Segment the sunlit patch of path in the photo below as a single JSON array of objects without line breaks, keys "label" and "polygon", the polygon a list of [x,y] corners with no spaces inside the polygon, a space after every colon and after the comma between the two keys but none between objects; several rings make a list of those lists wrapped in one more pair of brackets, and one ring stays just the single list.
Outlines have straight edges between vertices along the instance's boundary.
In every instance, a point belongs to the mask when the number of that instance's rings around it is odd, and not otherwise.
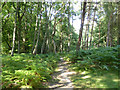
[{"label": "sunlit patch of path", "polygon": [[60,58],[61,61],[59,62],[57,72],[52,75],[53,79],[53,83],[52,81],[49,85],[49,88],[52,88],[58,90],[63,90],[63,88],[69,88],[67,89],[72,90],[73,86],[73,84],[70,79],[70,75],[73,75],[77,73],[73,71],[69,71],[68,68],[69,65],[68,62],[64,61],[63,58]]}]

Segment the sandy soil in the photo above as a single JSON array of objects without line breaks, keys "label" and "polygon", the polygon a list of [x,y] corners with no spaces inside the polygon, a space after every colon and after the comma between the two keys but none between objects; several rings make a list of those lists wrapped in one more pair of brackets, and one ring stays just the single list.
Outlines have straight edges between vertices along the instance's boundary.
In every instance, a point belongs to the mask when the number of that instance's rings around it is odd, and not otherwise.
[{"label": "sandy soil", "polygon": [[51,82],[49,84],[49,88],[52,88],[56,90],[63,90],[65,89],[62,88],[67,88],[65,90],[66,90],[68,87],[68,90],[72,90],[73,86],[73,84],[70,79],[70,76],[75,74],[77,73],[73,71],[69,71],[68,68],[69,65],[68,62],[63,60],[63,58],[60,58],[61,61],[59,62],[58,67],[56,71],[52,76],[53,78]]}]

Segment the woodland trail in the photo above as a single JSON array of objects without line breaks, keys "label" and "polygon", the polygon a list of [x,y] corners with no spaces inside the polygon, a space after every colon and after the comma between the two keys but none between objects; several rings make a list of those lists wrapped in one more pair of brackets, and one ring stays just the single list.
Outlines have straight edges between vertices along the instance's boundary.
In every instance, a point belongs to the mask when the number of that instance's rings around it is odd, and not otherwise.
[{"label": "woodland trail", "polygon": [[63,60],[63,58],[60,58],[61,61],[60,61],[58,65],[57,72],[55,72],[52,76],[53,79],[52,80],[49,84],[49,88],[56,89],[54,90],[58,90],[62,89],[63,90],[63,88],[68,88],[70,90],[74,89],[73,88],[73,84],[70,79],[70,76],[75,74],[77,73],[73,71],[69,71],[68,68],[69,65],[68,62]]}]

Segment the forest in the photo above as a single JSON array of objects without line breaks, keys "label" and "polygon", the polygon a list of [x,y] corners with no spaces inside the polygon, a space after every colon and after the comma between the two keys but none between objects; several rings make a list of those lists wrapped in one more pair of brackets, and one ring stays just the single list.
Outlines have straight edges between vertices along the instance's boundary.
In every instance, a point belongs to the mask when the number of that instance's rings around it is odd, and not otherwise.
[{"label": "forest", "polygon": [[75,1],[55,2],[50,1],[36,2],[8,2],[6,1],[1,3],[0,11],[2,10],[0,14],[2,23],[1,25],[2,33],[0,34],[1,38],[1,50],[0,48],[1,54],[1,71],[0,69],[1,76],[1,80],[2,89],[13,88],[18,88],[16,89],[25,88],[35,89],[38,88],[50,88],[54,89],[65,88],[120,88],[120,67],[119,69],[120,63],[120,2],[89,2],[85,0],[82,2]]}]

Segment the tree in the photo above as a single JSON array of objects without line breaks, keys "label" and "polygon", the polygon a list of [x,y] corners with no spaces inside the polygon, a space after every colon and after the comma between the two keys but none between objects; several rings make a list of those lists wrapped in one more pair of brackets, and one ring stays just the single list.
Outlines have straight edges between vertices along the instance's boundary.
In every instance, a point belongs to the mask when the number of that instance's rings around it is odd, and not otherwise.
[{"label": "tree", "polygon": [[14,25],[13,36],[13,43],[11,52],[11,56],[15,55],[14,54],[15,42],[15,35],[17,27],[17,18],[18,8],[16,8],[15,19]]},{"label": "tree", "polygon": [[[68,2],[69,6],[67,7],[69,8],[68,11],[68,30],[71,32],[70,23],[70,2]],[[70,46],[71,38],[70,37],[71,33],[68,35],[68,53],[70,50]]]},{"label": "tree", "polygon": [[[39,24],[37,24],[39,28],[38,33],[37,39],[35,47],[33,51],[33,54],[36,54],[38,45],[40,33],[41,27],[41,23],[42,11],[42,3],[40,1],[38,4],[38,11],[41,11],[39,12],[40,14]],[[37,16],[37,21],[38,19],[38,14]],[[35,33],[36,33],[36,32],[35,31]]]},{"label": "tree", "polygon": [[86,44],[87,48],[88,50],[88,46],[89,34],[89,28],[90,18],[90,14],[91,6],[91,2],[89,5],[88,15],[87,28],[87,43],[86,41],[87,45]]},{"label": "tree", "polygon": [[94,23],[96,11],[97,7],[95,5],[94,12],[92,23],[91,31],[90,42],[90,46],[92,46],[92,39],[93,33]]},{"label": "tree", "polygon": [[45,43],[47,39],[48,31],[48,22],[47,9],[47,4],[46,6],[47,2],[45,5],[45,10],[46,20],[46,24],[45,31],[46,29],[45,33],[42,45],[41,49],[41,53],[42,55],[45,47]]},{"label": "tree", "polygon": [[85,13],[86,8],[86,4],[88,3],[84,2],[83,7],[82,17],[81,22],[81,27],[79,31],[79,37],[77,45],[77,50],[76,51],[78,56],[78,52],[80,49],[81,41],[83,28],[85,16],[86,11]]}]

